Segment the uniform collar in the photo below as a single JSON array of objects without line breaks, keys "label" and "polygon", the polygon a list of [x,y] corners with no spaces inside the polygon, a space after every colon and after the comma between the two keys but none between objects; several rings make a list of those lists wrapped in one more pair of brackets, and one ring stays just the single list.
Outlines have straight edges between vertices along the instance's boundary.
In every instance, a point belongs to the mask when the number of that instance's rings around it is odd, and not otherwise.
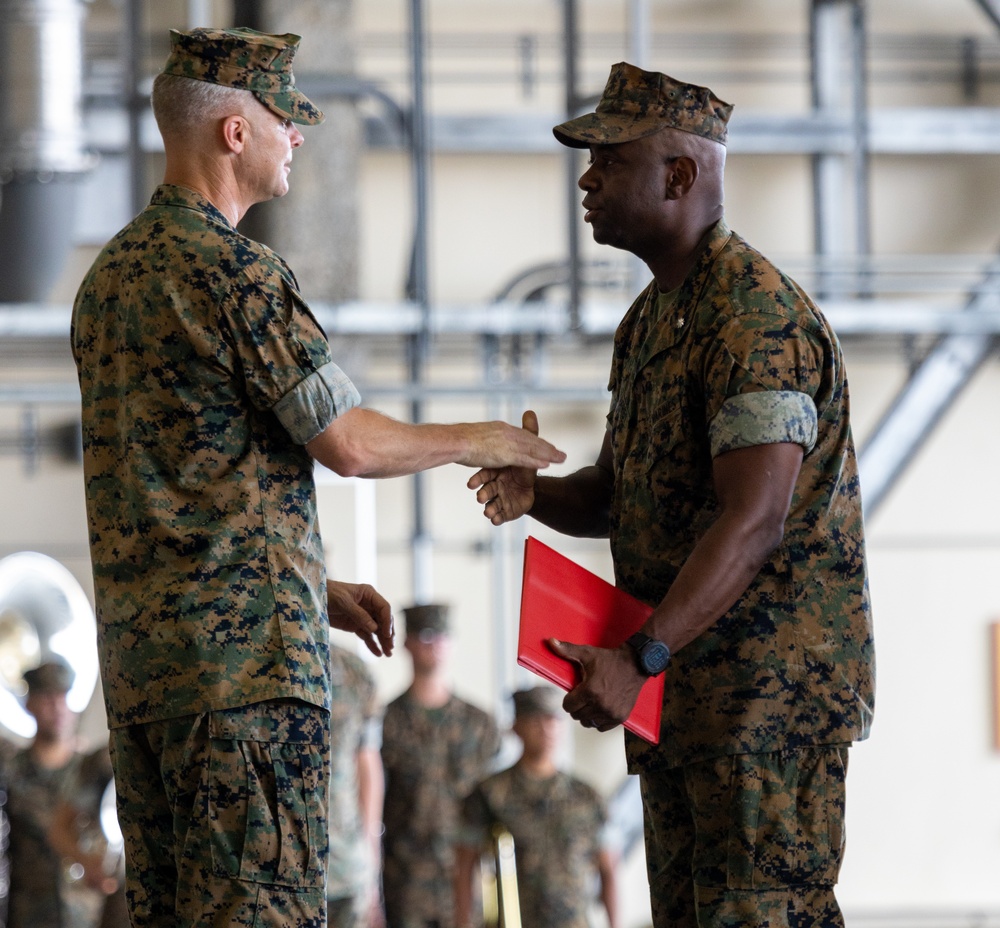
[{"label": "uniform collar", "polygon": [[233,225],[225,215],[204,196],[188,188],[171,184],[162,184],[155,190],[149,205],[185,208],[204,213],[211,220],[222,224],[231,229]]}]

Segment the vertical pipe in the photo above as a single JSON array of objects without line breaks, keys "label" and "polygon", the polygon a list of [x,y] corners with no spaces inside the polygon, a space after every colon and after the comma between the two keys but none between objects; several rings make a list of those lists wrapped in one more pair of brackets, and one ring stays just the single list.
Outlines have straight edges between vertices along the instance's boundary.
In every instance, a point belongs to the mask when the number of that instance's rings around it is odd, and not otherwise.
[{"label": "vertical pipe", "polygon": [[869,182],[870,155],[868,137],[868,89],[865,0],[854,0],[851,13],[852,37],[852,58],[854,69],[852,84],[852,100],[854,139],[853,168],[855,191],[855,223],[856,251],[860,255],[868,256],[871,251],[870,197]]},{"label": "vertical pipe", "polygon": [[[512,662],[509,649],[506,618],[508,610],[507,586],[509,581],[507,548],[508,534],[507,527],[489,532],[491,608],[490,617],[492,625],[492,659],[494,694],[494,705],[501,710],[503,706],[507,671]],[[499,385],[503,379],[501,360],[501,344],[498,335],[486,334],[482,339],[485,380],[488,386]],[[491,420],[504,419],[510,411],[506,408],[499,392],[490,392],[487,404],[487,418]]]},{"label": "vertical pipe", "polygon": [[[567,252],[569,295],[569,322],[571,329],[576,330],[580,327],[580,304],[581,300],[580,271],[579,189],[577,185],[578,175],[578,162],[576,149],[567,146],[564,153],[567,215]],[[575,116],[579,105],[577,90],[578,22],[576,0],[563,0],[563,11],[565,110],[567,120]]]},{"label": "vertical pipe", "polygon": [[[410,148],[413,176],[414,206],[414,233],[407,296],[419,306],[421,317],[420,331],[410,337],[408,347],[410,380],[417,391],[422,383],[430,336],[430,302],[428,280],[428,201],[429,141],[427,129],[425,88],[426,43],[423,0],[409,0],[412,101],[410,117]],[[418,473],[413,476],[413,506],[412,569],[414,595],[418,603],[430,602],[432,594],[432,543],[426,526],[425,507],[425,477]],[[411,403],[411,422],[422,422],[424,413],[422,400],[416,394]]]},{"label": "vertical pipe", "polygon": [[197,28],[209,26],[212,22],[211,4],[210,0],[187,0],[187,20],[188,28]]},{"label": "vertical pipe", "polygon": [[144,22],[144,0],[128,0],[125,4],[125,24],[126,30],[124,56],[126,85],[124,92],[127,114],[128,132],[127,155],[128,159],[130,202],[133,215],[137,214],[145,207],[149,197],[146,188],[140,126],[141,116],[146,107],[146,100],[140,96],[139,88],[144,75],[142,58]]},{"label": "vertical pipe", "polygon": [[[645,70],[649,70],[651,59],[650,40],[653,32],[650,20],[650,0],[629,0],[627,28],[628,34],[629,62]],[[628,287],[633,293],[641,289],[643,280],[648,279],[649,273],[645,264],[637,255],[626,253]]]},{"label": "vertical pipe", "polygon": [[650,5],[649,0],[628,0],[628,37],[629,61],[638,67],[648,69],[651,58],[650,51],[650,40],[652,33],[650,26]]},{"label": "vertical pipe", "polygon": [[41,302],[47,299],[73,246],[73,222],[81,176],[93,167],[93,158],[87,151],[82,112],[84,5],[78,0],[0,0],[0,182],[3,202],[0,211],[0,302]]}]

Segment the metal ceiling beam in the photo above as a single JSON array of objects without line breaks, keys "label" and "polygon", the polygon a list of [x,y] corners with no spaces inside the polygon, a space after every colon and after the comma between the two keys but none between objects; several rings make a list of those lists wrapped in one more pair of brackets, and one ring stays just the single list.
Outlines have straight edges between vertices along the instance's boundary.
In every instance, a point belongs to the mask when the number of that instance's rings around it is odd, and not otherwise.
[{"label": "metal ceiling beam", "polygon": [[[823,301],[822,310],[840,336],[967,335],[1000,336],[1000,301],[995,293],[986,290],[976,297],[974,312],[956,302],[882,298],[829,300]],[[566,305],[556,302],[512,303],[454,304],[436,306],[431,314],[430,330],[433,335],[502,336],[519,334],[557,336],[568,335]],[[409,302],[356,302],[337,304],[310,301],[314,315],[332,338],[363,336],[404,336],[418,332],[422,324],[421,307]],[[0,339],[9,342],[28,339],[65,341],[69,328],[71,309],[67,305],[0,304]],[[581,306],[580,335],[611,338],[624,312],[626,300],[614,301],[587,301]]]},{"label": "metal ceiling beam", "polygon": [[[867,149],[874,155],[907,155],[1000,154],[1000,107],[916,107],[873,109],[869,114]],[[559,147],[552,135],[552,127],[565,119],[564,115],[513,113],[431,115],[429,132],[435,153],[464,154],[559,154]],[[806,155],[825,153],[849,154],[857,141],[851,119],[807,113],[784,115],[750,108],[733,112],[727,146],[730,154],[773,154]],[[123,151],[127,134],[124,112],[108,109],[85,113],[88,148],[109,156]],[[393,112],[389,119],[374,116],[365,118],[366,145],[376,149],[403,149],[408,143]],[[140,138],[144,152],[162,152],[162,143],[150,113],[140,119]],[[307,91],[305,80],[298,84]]]},{"label": "metal ceiling beam", "polygon": [[977,3],[997,28],[1000,29],[1000,0],[976,0]]},{"label": "metal ceiling beam", "polygon": [[[997,333],[953,334],[942,338],[915,370],[859,452],[859,465],[866,518],[871,518],[884,501],[894,484],[910,464],[933,430],[998,344]],[[974,319],[981,314],[995,315],[1000,309],[1000,261],[996,261],[960,315]]]}]

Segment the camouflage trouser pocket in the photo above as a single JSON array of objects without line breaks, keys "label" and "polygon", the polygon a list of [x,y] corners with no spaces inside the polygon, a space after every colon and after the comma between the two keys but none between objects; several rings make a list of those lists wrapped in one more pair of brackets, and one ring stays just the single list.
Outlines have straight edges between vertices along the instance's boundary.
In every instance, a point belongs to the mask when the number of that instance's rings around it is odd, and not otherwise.
[{"label": "camouflage trouser pocket", "polygon": [[800,884],[834,885],[839,872],[844,844],[844,808],[847,747],[824,746],[758,755],[737,755],[726,759],[732,762],[732,778],[729,798],[732,823],[727,846],[727,885],[732,890],[769,890]]},{"label": "camouflage trouser pocket", "polygon": [[211,829],[213,870],[218,874],[249,881],[303,889],[324,887],[325,859],[328,841],[326,815],[326,764],[329,726],[326,714],[318,708],[296,701],[277,701],[209,714],[210,755],[207,814]]}]

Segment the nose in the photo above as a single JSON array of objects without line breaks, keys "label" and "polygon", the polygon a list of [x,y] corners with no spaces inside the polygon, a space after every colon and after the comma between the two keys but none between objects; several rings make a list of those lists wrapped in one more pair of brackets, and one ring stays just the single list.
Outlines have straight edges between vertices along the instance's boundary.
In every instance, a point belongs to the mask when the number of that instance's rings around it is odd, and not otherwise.
[{"label": "nose", "polygon": [[304,136],[295,123],[292,123],[289,138],[292,148],[296,148],[302,145],[304,141]]},{"label": "nose", "polygon": [[578,186],[585,191],[590,191],[596,187],[596,179],[593,173],[593,165],[590,165],[586,171],[581,175],[578,181]]}]

